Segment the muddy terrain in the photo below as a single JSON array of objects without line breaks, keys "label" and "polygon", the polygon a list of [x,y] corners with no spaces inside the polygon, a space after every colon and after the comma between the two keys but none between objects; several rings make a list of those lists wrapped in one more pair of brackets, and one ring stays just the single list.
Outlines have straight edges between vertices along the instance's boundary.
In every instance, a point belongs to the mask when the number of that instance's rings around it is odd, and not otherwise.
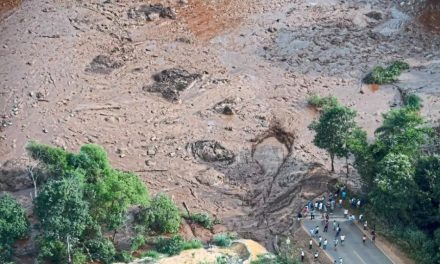
[{"label": "muddy terrain", "polygon": [[[307,107],[306,100],[312,94],[337,96],[342,103],[357,110],[359,123],[371,134],[381,121],[381,113],[401,104],[401,92],[417,92],[424,100],[423,114],[436,123],[440,113],[440,62],[439,7],[433,0],[427,9],[422,2],[378,0],[357,1],[323,0],[252,0],[72,1],[25,0],[18,6],[3,12],[0,30],[0,190],[18,192],[25,199],[32,184],[23,168],[29,162],[24,149],[26,142],[31,139],[77,151],[82,144],[95,143],[102,145],[108,152],[114,167],[137,172],[153,193],[164,192],[171,195],[175,201],[185,202],[191,210],[208,212],[221,219],[228,228],[237,232],[243,237],[261,241],[270,248],[274,236],[294,231],[293,216],[305,201],[321,194],[339,177],[344,174],[343,162],[337,164],[337,174],[328,173],[329,158],[312,144],[312,133],[306,128],[319,113]],[[367,86],[360,81],[374,65],[388,63],[397,59],[406,61],[412,66],[395,85]],[[353,172],[348,181],[354,188],[360,187]]]}]

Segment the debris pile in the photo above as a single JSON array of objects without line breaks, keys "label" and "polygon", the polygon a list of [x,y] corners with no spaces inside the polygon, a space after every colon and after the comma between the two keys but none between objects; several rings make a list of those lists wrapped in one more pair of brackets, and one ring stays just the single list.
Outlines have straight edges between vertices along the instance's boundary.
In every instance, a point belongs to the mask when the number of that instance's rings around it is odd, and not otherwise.
[{"label": "debris pile", "polygon": [[185,70],[176,68],[164,70],[152,77],[155,81],[154,85],[144,86],[143,90],[150,92],[154,92],[161,93],[163,97],[170,101],[178,101],[180,97],[180,92],[190,88],[194,85],[197,80],[201,79],[202,76],[199,74],[192,74]]}]

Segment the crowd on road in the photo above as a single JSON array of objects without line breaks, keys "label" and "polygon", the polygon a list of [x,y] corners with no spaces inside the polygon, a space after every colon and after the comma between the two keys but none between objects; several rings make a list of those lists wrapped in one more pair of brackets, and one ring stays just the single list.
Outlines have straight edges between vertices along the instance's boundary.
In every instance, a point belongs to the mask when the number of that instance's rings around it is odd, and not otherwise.
[{"label": "crowd on road", "polygon": [[[317,215],[321,215],[322,233],[329,233],[329,227],[331,222],[331,229],[335,234],[332,242],[333,248],[336,252],[338,246],[343,246],[346,240],[347,236],[342,230],[342,223],[347,224],[354,224],[356,220],[362,225],[364,230],[368,231],[368,222],[361,213],[357,219],[355,214],[349,214],[349,208],[353,209],[358,209],[363,205],[361,199],[353,197],[348,200],[346,188],[344,186],[337,189],[336,193],[331,193],[328,197],[324,196],[314,201],[308,201],[307,205],[297,214],[297,220],[301,221],[302,218],[310,216],[310,220],[316,220]],[[318,241],[318,248],[325,250],[329,250],[329,239],[321,237],[320,228],[317,224],[314,228],[310,229],[311,238],[309,242],[309,249],[312,253],[316,261],[319,256],[318,249],[313,247],[313,237]],[[338,219],[343,221],[337,221],[337,218],[330,222],[330,214],[333,214],[338,208],[343,211],[343,219]],[[371,230],[371,240],[374,244],[376,234],[374,226]],[[367,236],[363,233],[362,240],[363,244],[366,244],[367,240]],[[334,261],[334,263],[342,264],[343,260],[341,256],[339,259]],[[301,261],[304,261],[305,252],[301,249]]]}]

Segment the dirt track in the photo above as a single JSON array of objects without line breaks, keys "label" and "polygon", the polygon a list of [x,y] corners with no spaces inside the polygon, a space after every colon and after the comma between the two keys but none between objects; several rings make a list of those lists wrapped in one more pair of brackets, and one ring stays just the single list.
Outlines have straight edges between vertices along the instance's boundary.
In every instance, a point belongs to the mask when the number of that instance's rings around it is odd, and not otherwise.
[{"label": "dirt track", "polygon": [[[327,156],[311,144],[312,135],[306,127],[318,114],[306,107],[306,98],[313,93],[338,96],[343,103],[356,109],[359,114],[359,123],[371,133],[380,124],[380,113],[400,103],[400,94],[395,86],[367,87],[359,81],[372,66],[396,59],[406,59],[414,68],[403,76],[408,82],[396,84],[400,89],[415,91],[425,99],[424,114],[434,121],[439,117],[440,37],[424,31],[412,16],[401,13],[389,0],[372,0],[363,5],[356,1],[318,0],[297,1],[219,0],[189,0],[188,5],[173,1],[153,1],[175,9],[175,19],[151,16],[152,22],[141,16],[129,18],[130,9],[135,16],[142,3],[135,1],[94,1],[90,2],[28,0],[0,23],[0,112],[1,118],[0,163],[24,158],[24,145],[30,138],[76,151],[82,144],[97,143],[105,147],[115,167],[137,172],[153,192],[167,192],[177,201],[186,201],[192,210],[209,212],[224,220],[226,225],[247,237],[270,243],[275,234],[286,233],[292,226],[292,215],[305,200],[325,191],[331,178],[322,164],[328,165]],[[170,102],[157,93],[147,92],[145,87],[154,84],[153,75],[170,68],[186,69],[188,73],[201,75],[190,88],[179,92],[178,102]],[[233,164],[207,163],[194,158],[186,146],[198,140],[215,140],[236,155]],[[12,189],[3,183],[21,172],[8,173],[18,166],[10,162],[3,167],[1,188]],[[214,107],[227,98],[233,114],[223,114]],[[380,20],[364,15],[376,10],[382,14]],[[292,144],[285,141],[281,135],[291,135]],[[280,125],[271,128],[276,119]]]}]

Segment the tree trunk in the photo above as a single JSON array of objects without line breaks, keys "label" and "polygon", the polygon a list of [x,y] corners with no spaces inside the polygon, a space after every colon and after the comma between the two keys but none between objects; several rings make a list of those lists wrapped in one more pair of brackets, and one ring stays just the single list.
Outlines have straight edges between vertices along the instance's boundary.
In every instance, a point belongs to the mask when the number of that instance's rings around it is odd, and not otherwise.
[{"label": "tree trunk", "polygon": [[37,180],[33,172],[33,168],[32,166],[28,166],[27,171],[28,169],[29,176],[31,179],[33,183],[34,189],[34,199],[37,198],[38,193],[37,186]]},{"label": "tree trunk", "polygon": [[335,171],[334,166],[334,154],[332,153],[330,153],[331,163],[331,172],[334,172]]},{"label": "tree trunk", "polygon": [[344,158],[346,158],[346,176],[348,179],[349,175],[349,166],[348,159],[348,155]]}]

